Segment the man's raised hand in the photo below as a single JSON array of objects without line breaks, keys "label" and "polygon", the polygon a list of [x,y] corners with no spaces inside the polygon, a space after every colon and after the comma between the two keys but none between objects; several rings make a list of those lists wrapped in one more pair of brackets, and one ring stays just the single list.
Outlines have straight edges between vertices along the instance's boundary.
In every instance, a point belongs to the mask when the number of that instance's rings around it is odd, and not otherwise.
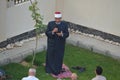
[{"label": "man's raised hand", "polygon": [[52,33],[54,33],[58,32],[58,28],[54,28],[52,31]]},{"label": "man's raised hand", "polygon": [[55,33],[59,36],[63,36],[63,32],[61,31],[60,33]]}]

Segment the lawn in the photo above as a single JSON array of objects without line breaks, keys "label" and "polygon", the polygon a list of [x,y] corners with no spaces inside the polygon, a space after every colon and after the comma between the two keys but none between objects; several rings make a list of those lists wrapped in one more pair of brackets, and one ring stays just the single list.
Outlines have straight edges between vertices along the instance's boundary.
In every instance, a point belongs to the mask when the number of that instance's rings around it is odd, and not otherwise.
[{"label": "lawn", "polygon": [[[76,74],[79,76],[78,80],[90,80],[95,76],[94,71],[96,67],[97,66],[99,65],[103,67],[104,70],[103,75],[107,77],[107,80],[120,80],[120,62],[109,57],[99,54],[95,53],[85,49],[73,46],[74,45],[67,44],[66,47],[64,59],[64,63],[67,65],[68,65],[72,72],[78,73]],[[7,74],[11,75],[12,77],[12,79],[10,80],[21,80],[22,77],[27,76],[27,72],[29,68],[29,67],[21,65],[20,63],[13,63],[3,66],[0,67],[1,68],[5,70],[6,70]],[[42,51],[44,52],[37,53],[36,60],[35,58],[35,63],[38,67],[37,68],[37,77],[41,80],[57,80],[49,75],[46,75],[44,68],[41,64],[45,62],[45,59],[46,51]],[[72,66],[77,66],[77,65],[81,66],[86,67],[86,71],[81,73],[75,70],[71,69]],[[31,62],[32,58],[32,56],[28,56],[25,60],[26,61],[29,63]],[[68,79],[63,79],[66,80],[70,80]]]}]

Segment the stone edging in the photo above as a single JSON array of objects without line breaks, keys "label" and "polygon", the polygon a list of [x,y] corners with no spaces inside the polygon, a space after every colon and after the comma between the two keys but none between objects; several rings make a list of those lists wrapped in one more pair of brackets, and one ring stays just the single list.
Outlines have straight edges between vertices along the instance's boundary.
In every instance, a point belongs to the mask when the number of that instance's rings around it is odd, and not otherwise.
[{"label": "stone edging", "polygon": [[[119,46],[120,46],[120,37],[118,36],[117,36],[110,34],[100,31],[93,29],[80,25],[69,22],[68,23],[67,21],[70,32],[72,32],[80,34],[91,37],[104,41],[105,41],[112,44]],[[12,37],[2,42],[0,42],[0,52],[2,48],[2,50],[5,50],[8,45],[8,47],[11,46],[16,46],[14,45],[12,44],[19,44],[17,46],[21,46],[22,43],[21,42],[22,40],[26,40],[30,38],[31,40],[34,36],[35,38],[36,33],[35,35],[35,30],[31,30],[31,31],[26,32],[22,34]],[[44,35],[42,34],[46,31],[45,30],[44,28],[41,32],[40,30],[41,35]]]},{"label": "stone edging", "polygon": [[67,22],[69,27],[70,31],[71,32],[84,35],[87,36],[98,39],[99,40],[101,40],[115,45],[120,46],[120,37],[112,34],[107,33],[97,30],[90,28],[80,25],[69,22]]}]

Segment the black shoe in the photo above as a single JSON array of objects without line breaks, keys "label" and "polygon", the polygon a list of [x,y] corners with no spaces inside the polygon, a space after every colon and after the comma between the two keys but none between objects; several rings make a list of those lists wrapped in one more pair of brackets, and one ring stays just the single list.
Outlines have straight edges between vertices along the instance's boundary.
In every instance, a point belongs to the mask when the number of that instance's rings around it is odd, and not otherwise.
[{"label": "black shoe", "polygon": [[72,69],[79,70],[83,67],[78,66],[74,66],[73,68],[72,66]]},{"label": "black shoe", "polygon": [[52,73],[53,75],[57,76],[61,73],[60,72],[58,73],[57,71],[56,73]]},{"label": "black shoe", "polygon": [[55,74],[53,75],[58,76],[60,74]]},{"label": "black shoe", "polygon": [[65,68],[61,68],[63,69],[59,72],[63,73],[66,72]]},{"label": "black shoe", "polygon": [[83,72],[87,69],[85,67],[76,66],[74,67],[71,68],[79,71],[79,72]]},{"label": "black shoe", "polygon": [[82,68],[77,71],[82,72],[86,71],[86,68],[84,67]]}]

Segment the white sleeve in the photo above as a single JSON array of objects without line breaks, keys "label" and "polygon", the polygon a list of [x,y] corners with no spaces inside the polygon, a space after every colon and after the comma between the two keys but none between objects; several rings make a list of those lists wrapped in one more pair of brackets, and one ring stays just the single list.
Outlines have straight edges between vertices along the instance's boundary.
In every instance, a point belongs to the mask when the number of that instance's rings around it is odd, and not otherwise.
[{"label": "white sleeve", "polygon": [[94,80],[95,80],[95,78],[91,79]]},{"label": "white sleeve", "polygon": [[23,77],[21,80],[25,80]]}]

